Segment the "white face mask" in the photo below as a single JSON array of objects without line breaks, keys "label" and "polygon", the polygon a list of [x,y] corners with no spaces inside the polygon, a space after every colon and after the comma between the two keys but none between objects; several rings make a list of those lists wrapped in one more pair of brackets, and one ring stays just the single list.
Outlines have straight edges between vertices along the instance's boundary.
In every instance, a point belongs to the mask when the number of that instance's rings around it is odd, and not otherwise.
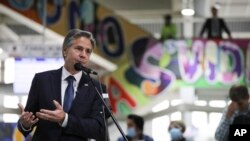
[{"label": "white face mask", "polygon": [[136,131],[134,127],[129,127],[131,128],[127,128],[127,136],[133,138],[136,136]]}]

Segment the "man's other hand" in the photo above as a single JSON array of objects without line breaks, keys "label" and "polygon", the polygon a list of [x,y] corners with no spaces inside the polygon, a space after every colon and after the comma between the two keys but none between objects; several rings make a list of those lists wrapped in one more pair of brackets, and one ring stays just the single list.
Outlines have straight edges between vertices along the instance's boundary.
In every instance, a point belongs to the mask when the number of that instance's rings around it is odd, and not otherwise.
[{"label": "man's other hand", "polygon": [[54,111],[45,109],[41,109],[40,112],[38,112],[37,111],[36,116],[42,119],[54,122],[58,122],[56,123],[62,124],[64,120],[65,116],[66,113],[63,110],[62,106],[55,100],[53,100],[53,102],[56,108]]}]

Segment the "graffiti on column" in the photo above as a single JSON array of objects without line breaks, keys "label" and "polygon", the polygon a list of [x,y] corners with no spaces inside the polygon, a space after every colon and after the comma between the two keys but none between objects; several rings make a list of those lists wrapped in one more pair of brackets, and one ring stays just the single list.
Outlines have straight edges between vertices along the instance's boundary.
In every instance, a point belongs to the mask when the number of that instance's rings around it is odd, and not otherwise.
[{"label": "graffiti on column", "polygon": [[117,59],[117,58],[121,57],[124,53],[124,40],[123,33],[121,27],[116,18],[112,17],[104,17],[106,18],[102,19],[98,25],[98,38],[99,47],[103,52],[106,56]]}]

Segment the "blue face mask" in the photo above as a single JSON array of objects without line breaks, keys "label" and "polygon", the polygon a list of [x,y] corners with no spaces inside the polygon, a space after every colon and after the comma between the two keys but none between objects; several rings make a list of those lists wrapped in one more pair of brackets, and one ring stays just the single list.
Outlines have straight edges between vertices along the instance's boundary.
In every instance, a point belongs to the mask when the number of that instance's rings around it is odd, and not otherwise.
[{"label": "blue face mask", "polygon": [[171,130],[170,128],[169,134],[170,132],[171,139],[175,141],[176,140],[178,140],[182,138],[182,133],[180,129],[176,128],[172,128]]},{"label": "blue face mask", "polygon": [[131,127],[127,129],[127,136],[133,138],[136,136],[136,132],[134,127]]}]

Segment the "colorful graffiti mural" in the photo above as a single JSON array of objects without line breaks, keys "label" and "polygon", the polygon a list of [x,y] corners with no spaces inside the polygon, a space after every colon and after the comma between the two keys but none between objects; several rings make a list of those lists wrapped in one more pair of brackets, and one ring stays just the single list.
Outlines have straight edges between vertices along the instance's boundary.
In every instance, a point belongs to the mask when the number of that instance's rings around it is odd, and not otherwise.
[{"label": "colorful graffiti mural", "polygon": [[[150,34],[141,29],[125,20],[121,17],[115,14],[109,9],[90,0],[76,0],[72,1],[50,0],[45,3],[44,1],[26,0],[21,2],[17,0],[9,0],[7,1],[1,1],[1,3],[17,12],[22,15],[27,17],[41,24],[45,22],[47,27],[56,32],[62,35],[65,35],[69,29],[76,28],[84,29],[92,32],[97,40],[98,49],[95,49],[95,53],[99,55],[120,66],[128,62],[128,57],[127,53],[132,42],[142,37],[147,36],[148,40],[153,41],[153,37],[150,37]],[[117,90],[123,89],[123,90],[119,92],[123,94],[120,98],[116,96],[111,102],[114,106],[118,104],[114,103],[118,98],[120,101],[124,100],[123,105],[118,107],[117,111],[121,111],[123,108],[123,113],[127,113],[131,112],[132,107],[137,107],[137,105],[142,105],[148,102],[149,99],[144,98],[142,94],[139,94],[138,94],[140,103],[138,104],[138,100],[131,97],[131,93],[124,88],[124,85],[120,85],[122,80],[115,78],[110,81],[110,88],[114,89],[114,91],[117,86]],[[152,96],[163,90],[164,88],[169,82],[164,83],[160,84],[160,88],[156,87],[158,86],[157,82],[153,82],[150,76],[147,81],[143,81],[144,88],[144,92],[146,92],[152,88],[147,87],[154,83],[152,92],[148,92],[147,94]],[[157,72],[154,77],[157,77],[161,79],[169,79],[165,72]],[[46,16],[46,21],[45,21],[43,20],[45,7],[47,9]],[[135,87],[137,93],[141,92]],[[143,69],[143,66],[147,66],[149,64],[144,64],[141,69]],[[153,50],[155,50],[159,47],[156,46]],[[111,95],[115,94],[113,90]],[[129,105],[128,109],[125,105]],[[116,91],[118,95],[119,91]],[[130,85],[128,88],[130,89]]]},{"label": "colorful graffiti mural", "polygon": [[126,114],[131,112],[138,107],[144,106],[150,103],[151,99],[159,95],[167,94],[169,89],[176,88],[183,86],[190,85],[203,88],[210,87],[220,87],[229,86],[234,83],[245,83],[249,84],[250,80],[250,50],[249,39],[245,40],[206,40],[202,39],[178,40],[168,40],[161,44],[149,34],[136,26],[131,24],[122,18],[103,6],[90,0],[76,0],[72,1],[50,0],[45,4],[44,1],[24,0],[21,2],[18,0],[10,0],[6,1],[1,1],[4,5],[41,24],[43,23],[44,7],[47,7],[46,18],[46,23],[47,27],[64,36],[68,30],[72,28],[78,28],[87,30],[94,33],[98,46],[95,53],[116,64],[119,68],[110,75],[106,77],[109,86],[108,90],[110,95],[111,103],[114,112],[118,114]]},{"label": "colorful graffiti mural", "polygon": [[[219,41],[217,44],[215,41],[211,40],[208,41],[194,40],[191,48],[189,50],[187,45],[182,41],[177,42],[177,47],[179,50],[178,54],[178,58],[179,66],[182,78],[185,82],[190,83],[194,83],[198,81],[203,76],[208,85],[212,85],[218,82],[222,84],[232,84],[241,81],[243,77],[245,72],[244,70],[245,58],[243,54],[243,50],[245,52],[247,44],[242,48],[238,45],[237,46],[237,41]],[[183,42],[179,44],[178,42]],[[243,41],[238,41],[241,42]]]},{"label": "colorful graffiti mural", "polygon": [[[206,40],[202,39],[184,40],[167,40],[162,44],[151,38],[144,37],[136,40],[131,45],[127,54],[130,56],[127,63],[126,63],[110,76],[110,81],[119,80],[119,84],[110,83],[109,93],[111,94],[111,100],[114,100],[112,107],[123,107],[124,110],[117,111],[124,114],[130,111],[149,103],[151,98],[158,95],[167,94],[167,89],[177,88],[189,85],[199,88],[209,88],[230,87],[231,84],[238,83],[249,84],[249,50],[250,40]],[[129,101],[130,98],[136,101],[136,106],[132,106],[129,102],[124,103],[124,101]],[[123,100],[115,98],[115,97],[119,91],[119,97],[123,97]],[[130,109],[125,112],[124,109]],[[131,96],[126,99],[127,95]],[[114,87],[117,89],[112,89]]]}]

